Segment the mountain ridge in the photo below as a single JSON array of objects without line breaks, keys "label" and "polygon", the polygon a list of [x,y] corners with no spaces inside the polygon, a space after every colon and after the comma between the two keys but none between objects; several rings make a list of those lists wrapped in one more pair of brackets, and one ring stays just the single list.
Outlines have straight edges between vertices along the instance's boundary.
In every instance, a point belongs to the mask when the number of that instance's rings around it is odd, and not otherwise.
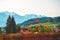
[{"label": "mountain ridge", "polygon": [[12,16],[14,16],[16,24],[21,23],[27,20],[35,18],[39,18],[44,17],[44,16],[33,14],[34,15],[30,14],[22,16],[17,14],[18,13],[12,12],[4,11],[6,12],[0,12],[0,18],[1,16],[0,21],[0,27],[6,26],[6,22],[9,15]]}]

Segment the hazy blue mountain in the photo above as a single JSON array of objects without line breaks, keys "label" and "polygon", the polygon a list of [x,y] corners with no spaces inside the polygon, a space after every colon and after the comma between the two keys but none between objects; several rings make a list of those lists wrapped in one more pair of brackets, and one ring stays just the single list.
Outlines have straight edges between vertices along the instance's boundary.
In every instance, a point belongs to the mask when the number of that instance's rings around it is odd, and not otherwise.
[{"label": "hazy blue mountain", "polygon": [[6,22],[9,15],[12,16],[13,15],[15,19],[16,23],[18,23],[22,22],[23,18],[24,20],[23,16],[21,16],[13,12],[11,12],[13,13],[9,12],[5,11],[7,12],[0,12],[0,27],[3,26],[3,27],[6,26]]},{"label": "hazy blue mountain", "polygon": [[39,18],[44,17],[44,16],[32,14],[28,14],[24,16],[19,15],[14,12],[10,12],[4,11],[6,12],[0,12],[0,27],[2,27],[6,26],[6,22],[9,15],[12,16],[13,15],[15,19],[16,23],[16,24],[21,23],[30,19],[37,18]]},{"label": "hazy blue mountain", "polygon": [[55,18],[49,17],[45,17],[37,18],[39,21],[40,22],[36,23],[36,18],[31,19],[28,20],[23,22],[24,23],[19,23],[18,26],[24,27],[28,25],[33,24],[44,23],[48,22],[52,23],[56,23],[60,24],[60,16],[56,17],[53,17]]},{"label": "hazy blue mountain", "polygon": [[28,14],[24,16],[25,19],[29,19],[38,18],[44,17],[44,16],[32,14]]}]

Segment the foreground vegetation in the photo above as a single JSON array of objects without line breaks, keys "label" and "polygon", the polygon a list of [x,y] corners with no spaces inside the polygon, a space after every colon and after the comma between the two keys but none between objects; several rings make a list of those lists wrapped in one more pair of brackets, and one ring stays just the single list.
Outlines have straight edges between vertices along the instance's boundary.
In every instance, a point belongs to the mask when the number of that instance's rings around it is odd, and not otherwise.
[{"label": "foreground vegetation", "polygon": [[[6,26],[2,32],[0,27],[0,33],[11,34],[11,33],[16,33],[17,34],[17,33],[23,33],[23,32],[33,32],[34,33],[34,32],[59,32],[60,31],[60,21],[59,21],[60,19],[59,19],[60,17],[54,18],[54,19],[49,17],[37,18],[36,19],[31,19],[32,20],[26,21],[25,23],[23,23],[23,25],[22,24],[21,25],[18,25],[16,24],[13,16],[9,16],[7,20]],[[44,19],[43,21],[42,19]],[[21,25],[22,25],[22,26]]]},{"label": "foreground vegetation", "polygon": [[0,40],[60,40],[60,35],[59,37],[60,33],[59,32],[53,33],[55,32],[37,32],[39,33],[33,32],[35,33],[29,32],[23,32],[25,33],[15,34],[6,34],[2,35],[1,33],[0,38]]}]

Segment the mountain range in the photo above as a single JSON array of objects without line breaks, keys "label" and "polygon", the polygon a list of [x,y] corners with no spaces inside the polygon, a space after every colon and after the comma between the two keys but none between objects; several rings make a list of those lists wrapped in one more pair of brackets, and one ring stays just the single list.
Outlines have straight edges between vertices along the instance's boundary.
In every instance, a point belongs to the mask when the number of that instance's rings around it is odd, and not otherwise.
[{"label": "mountain range", "polygon": [[22,22],[26,21],[30,19],[39,18],[45,17],[45,16],[33,14],[28,14],[23,16],[16,14],[18,13],[12,12],[4,11],[6,12],[0,12],[0,27],[5,27],[6,25],[7,19],[9,15],[12,16],[13,14],[16,24],[20,23],[24,23]]}]

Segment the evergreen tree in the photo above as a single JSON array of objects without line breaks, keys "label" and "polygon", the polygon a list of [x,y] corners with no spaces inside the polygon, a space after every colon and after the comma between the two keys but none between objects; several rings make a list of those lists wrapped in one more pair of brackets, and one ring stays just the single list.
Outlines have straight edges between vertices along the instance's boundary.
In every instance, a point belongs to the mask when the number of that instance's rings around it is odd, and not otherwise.
[{"label": "evergreen tree", "polygon": [[17,32],[19,33],[21,29],[19,25],[17,28]]},{"label": "evergreen tree", "polygon": [[9,14],[9,17],[8,17],[6,25],[8,25],[4,28],[6,28],[6,33],[10,33],[10,27],[11,29],[10,24],[11,24],[10,21],[11,23],[11,18]]},{"label": "evergreen tree", "polygon": [[9,16],[7,20],[7,22],[6,26],[7,24],[6,29],[6,33],[9,33],[7,34],[12,33],[16,33],[16,24],[13,16],[11,17]]},{"label": "evergreen tree", "polygon": [[12,17],[11,22],[10,26],[11,24],[11,33],[16,33],[17,32],[16,28],[16,24],[13,16]]},{"label": "evergreen tree", "polygon": [[1,28],[0,26],[0,35],[2,33]]}]

